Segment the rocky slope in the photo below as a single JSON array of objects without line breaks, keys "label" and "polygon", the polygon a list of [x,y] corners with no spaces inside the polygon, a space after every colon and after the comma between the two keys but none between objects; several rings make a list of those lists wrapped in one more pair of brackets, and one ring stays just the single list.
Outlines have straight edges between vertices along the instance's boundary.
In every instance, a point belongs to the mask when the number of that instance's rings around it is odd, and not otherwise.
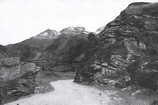
[{"label": "rocky slope", "polygon": [[[70,45],[71,44],[66,44],[68,39],[74,42],[74,44],[76,40],[82,40],[82,37],[84,40],[84,36],[86,39],[86,36],[88,33],[85,29],[84,27],[68,27],[63,29],[59,32],[56,32],[58,31],[48,29],[41,33],[37,35],[18,43],[6,46],[8,52],[10,57],[14,56],[15,57],[17,56],[21,58],[21,60],[28,61],[36,60],[40,60],[40,59],[43,55],[43,53],[45,53],[49,50],[53,51],[52,50],[58,54],[59,52],[59,55],[65,51],[65,49],[69,49],[68,48]],[[53,46],[58,46],[59,48],[57,49],[53,48]],[[77,37],[77,38],[74,37],[78,36]],[[67,45],[67,48],[64,48],[66,47]],[[68,53],[70,52],[65,52]],[[69,41],[68,43],[70,43]],[[60,52],[59,50],[60,48]],[[55,51],[56,50],[58,51]],[[57,56],[56,57],[57,59]]]},{"label": "rocky slope", "polygon": [[[69,27],[64,29],[59,33],[53,30],[47,30],[43,32],[38,35],[26,40],[19,43],[6,46],[0,46],[0,96],[1,100],[0,101],[6,102],[10,101],[15,100],[23,96],[31,94],[38,91],[38,92],[43,91],[41,92],[47,91],[47,89],[43,89],[39,86],[37,85],[45,85],[41,87],[47,86],[48,90],[53,89],[48,86],[48,81],[52,81],[57,79],[64,78],[64,77],[69,78],[75,73],[72,73],[66,77],[66,73],[65,75],[60,73],[60,77],[58,73],[54,73],[55,70],[56,72],[63,71],[72,71],[73,69],[72,64],[73,66],[74,61],[79,59],[83,59],[84,57],[82,54],[87,47],[88,43],[88,35],[84,28],[80,27]],[[49,75],[45,72],[43,72],[47,70],[51,72],[50,73]],[[38,64],[43,69],[41,69],[35,64]],[[35,87],[39,88],[41,89],[35,89],[37,88]],[[44,65],[43,63],[44,60]],[[55,77],[50,77],[53,76]]]},{"label": "rocky slope", "polygon": [[51,45],[46,49],[43,55],[43,58],[46,59],[47,63],[46,63],[45,67],[50,67],[46,69],[48,70],[61,71],[74,71],[74,70],[73,66],[77,64],[75,63],[81,60],[79,59],[83,59],[85,55],[84,56],[84,52],[88,49],[89,45],[88,33],[86,32],[84,28],[79,27],[69,27],[64,29],[59,33],[61,33],[59,37],[55,39]]},{"label": "rocky slope", "polygon": [[99,38],[99,44],[97,45],[98,49],[96,53],[90,57],[94,59],[89,59],[88,62],[91,62],[85,67],[88,69],[80,70],[78,71],[76,75],[75,81],[91,81],[104,82],[106,83],[103,78],[112,78],[121,81],[119,85],[119,87],[125,87],[130,84],[136,84],[142,87],[148,88],[153,90],[157,90],[158,88],[158,60],[157,62],[158,56],[158,14],[157,9],[158,11],[158,5],[157,3],[153,3],[137,2],[138,3],[133,3],[131,4],[124,10],[121,13],[116,19],[111,22],[98,34]]},{"label": "rocky slope", "polygon": [[57,31],[48,29],[44,31],[37,35],[23,41],[15,44],[8,45],[6,46],[8,53],[9,56],[12,57],[20,57],[22,61],[27,61],[38,60],[40,57],[45,48],[49,46],[58,35],[59,33]]},{"label": "rocky slope", "polygon": [[44,49],[52,43],[52,40],[56,38],[59,34],[56,30],[54,30],[48,29],[44,31],[35,36],[32,37],[21,42],[18,44],[29,45],[27,46],[38,48],[42,50]]},{"label": "rocky slope", "polygon": [[6,58],[0,59],[0,101],[4,103],[5,102],[6,102],[18,99],[20,97],[34,93],[35,87],[37,86],[36,81],[36,75],[38,72],[40,68],[38,67],[33,63],[27,63],[21,62],[19,57],[12,57],[10,58]]},{"label": "rocky slope", "polygon": [[[156,90],[158,89],[158,26],[158,3],[153,3],[137,2],[129,5],[126,9],[122,11],[118,17],[104,27],[99,29],[99,33],[96,35],[92,33],[87,32],[84,27],[68,27],[60,31],[59,33],[53,30],[47,30],[43,32],[36,36],[19,43],[13,45],[5,46],[7,47],[0,46],[0,70],[1,86],[3,91],[1,97],[3,98],[15,96],[19,97],[19,93],[21,97],[22,96],[34,92],[35,87],[36,85],[34,79],[36,75],[36,71],[37,67],[34,63],[25,63],[20,61],[26,61],[33,62],[37,60],[43,71],[49,71],[49,73],[71,71],[76,71],[75,82],[86,82],[90,83],[92,82],[105,85],[110,83],[118,87],[122,88],[126,87],[130,85],[139,86],[149,89]],[[12,58],[3,58],[9,56]],[[116,81],[108,81],[112,79]],[[14,70],[16,72],[11,72]]]}]

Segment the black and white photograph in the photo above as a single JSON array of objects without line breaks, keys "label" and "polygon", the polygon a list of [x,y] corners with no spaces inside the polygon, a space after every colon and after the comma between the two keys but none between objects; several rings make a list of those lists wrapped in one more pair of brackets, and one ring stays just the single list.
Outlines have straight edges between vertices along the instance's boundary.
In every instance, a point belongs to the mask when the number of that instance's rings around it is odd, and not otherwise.
[{"label": "black and white photograph", "polygon": [[0,0],[0,105],[158,105],[158,0]]}]

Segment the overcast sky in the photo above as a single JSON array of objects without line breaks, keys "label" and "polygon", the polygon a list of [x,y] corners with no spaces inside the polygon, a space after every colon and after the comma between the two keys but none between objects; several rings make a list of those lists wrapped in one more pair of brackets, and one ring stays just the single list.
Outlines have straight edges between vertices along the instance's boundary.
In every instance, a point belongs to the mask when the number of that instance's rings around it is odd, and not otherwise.
[{"label": "overcast sky", "polygon": [[15,43],[21,41],[37,34],[43,31],[48,28],[57,30],[58,31],[62,29],[63,28],[70,26],[83,26],[89,31],[96,31],[96,29],[102,26],[104,26],[109,22],[119,15],[120,12],[125,8],[126,8],[129,3],[136,1],[149,1],[154,2],[158,1],[158,0],[0,0],[0,44],[7,45],[5,44]]}]

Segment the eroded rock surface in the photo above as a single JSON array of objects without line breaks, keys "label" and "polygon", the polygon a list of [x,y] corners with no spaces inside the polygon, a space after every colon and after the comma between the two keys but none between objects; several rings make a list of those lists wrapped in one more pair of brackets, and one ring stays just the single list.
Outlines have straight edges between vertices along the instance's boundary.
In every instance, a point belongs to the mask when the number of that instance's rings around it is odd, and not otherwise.
[{"label": "eroded rock surface", "polygon": [[1,101],[6,102],[10,101],[15,100],[23,96],[28,95],[34,93],[34,90],[37,84],[36,83],[35,79],[38,72],[40,68],[38,67],[33,63],[31,63],[21,62],[19,57],[12,57],[10,58],[6,58],[0,59],[0,95]]},{"label": "eroded rock surface", "polygon": [[[98,34],[99,38],[99,43],[101,43],[97,45],[99,48],[97,52],[92,56],[90,57],[94,59],[89,59],[90,64],[86,66],[92,69],[86,69],[76,75],[76,78],[81,81],[84,81],[83,78],[87,78],[87,74],[93,74],[86,80],[90,81],[92,77],[94,81],[101,80],[99,79],[103,80],[103,78],[110,78],[122,81],[119,87],[124,87],[130,84],[136,84],[145,88],[148,88],[154,90],[158,89],[158,59],[158,24],[157,26],[158,20],[158,4],[156,3],[152,3],[136,2],[138,3],[133,3],[128,6],[125,10],[123,10],[119,16],[111,22]],[[125,84],[123,85],[122,83],[124,80]]]}]

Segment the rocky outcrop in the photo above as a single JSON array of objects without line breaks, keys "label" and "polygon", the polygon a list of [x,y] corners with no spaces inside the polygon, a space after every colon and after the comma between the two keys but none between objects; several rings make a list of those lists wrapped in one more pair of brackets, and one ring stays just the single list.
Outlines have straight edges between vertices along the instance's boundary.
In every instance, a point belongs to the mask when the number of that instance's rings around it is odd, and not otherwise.
[{"label": "rocky outcrop", "polygon": [[[136,84],[143,87],[155,90],[158,89],[158,77],[158,70],[157,65],[158,65],[157,61],[158,57],[158,24],[157,26],[158,20],[158,4],[156,3],[152,3],[136,2],[138,3],[133,3],[129,5],[126,9],[122,11],[120,15],[114,20],[108,24],[107,25],[98,35],[99,36],[99,40],[98,51],[92,56],[93,60],[88,60],[92,63],[86,66],[92,68],[89,70],[83,70],[89,73],[86,74],[92,74],[92,78],[97,81],[97,79],[104,78],[114,78],[121,81],[126,81],[124,82],[130,81],[131,84]],[[78,79],[85,78],[88,76],[86,75],[82,75],[85,73],[81,72],[77,76]],[[96,73],[97,71],[97,76],[96,77]],[[101,75],[99,77],[98,74],[99,74]]]},{"label": "rocky outcrop", "polygon": [[21,62],[19,57],[13,57],[9,58],[6,58],[0,59],[0,99],[1,99],[0,101],[6,102],[15,100],[19,98],[20,97],[34,93],[35,88],[37,84],[36,83],[35,79],[38,72],[40,68],[38,67],[33,63],[27,63]]}]

